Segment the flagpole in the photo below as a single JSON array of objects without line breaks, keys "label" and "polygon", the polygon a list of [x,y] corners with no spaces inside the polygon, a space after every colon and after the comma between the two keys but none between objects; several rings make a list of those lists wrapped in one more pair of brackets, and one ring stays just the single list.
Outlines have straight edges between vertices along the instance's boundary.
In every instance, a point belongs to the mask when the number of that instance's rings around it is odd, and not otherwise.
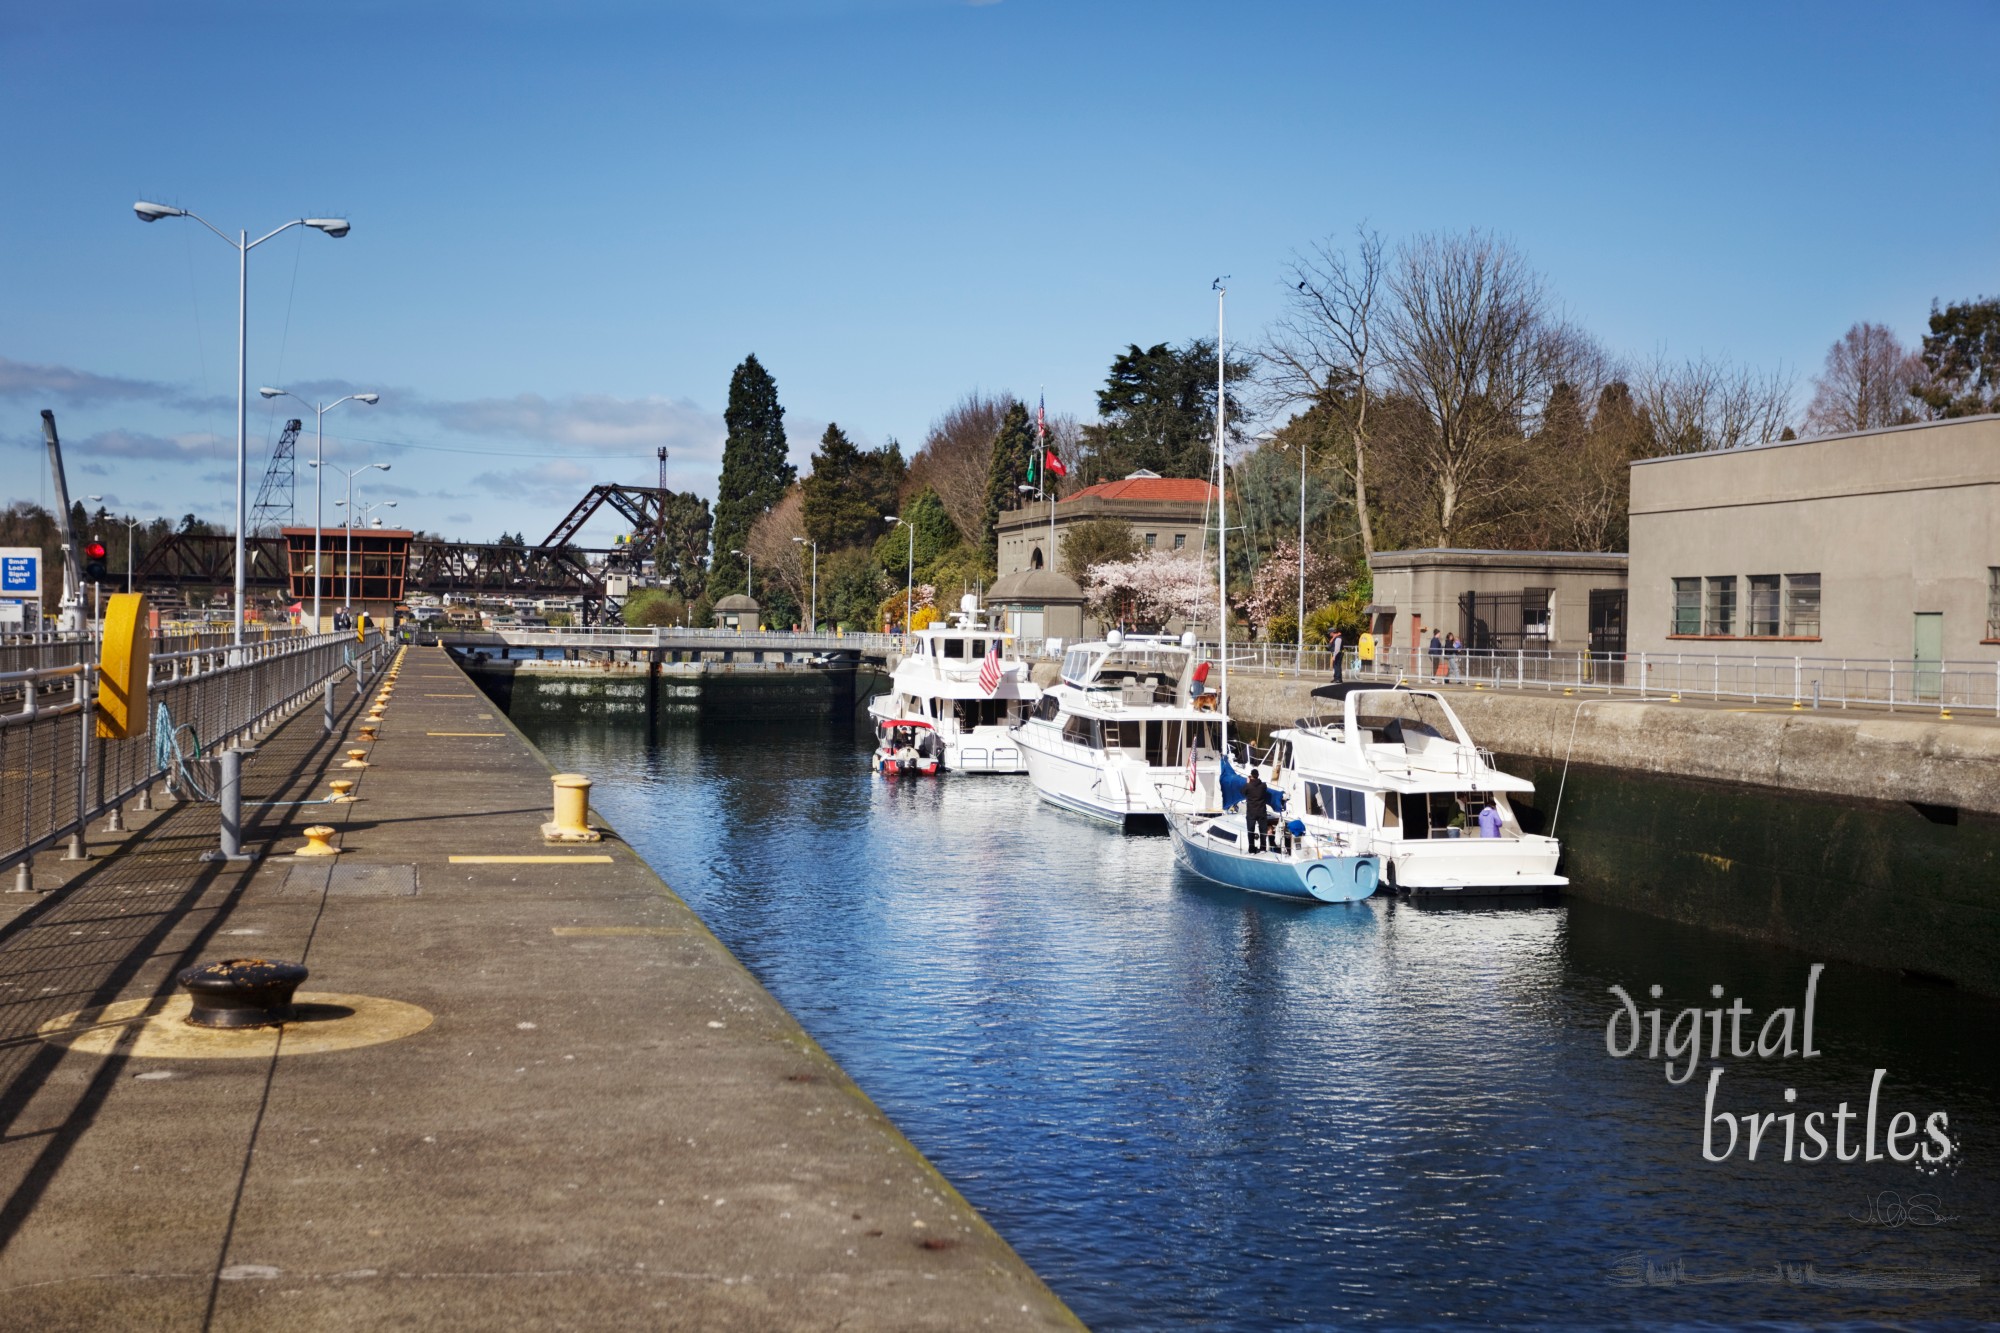
[{"label": "flagpole", "polygon": [[1226,389],[1225,313],[1226,288],[1219,277],[1212,286],[1218,295],[1217,375],[1218,379],[1217,421],[1214,448],[1217,493],[1218,579],[1218,652],[1221,741],[1222,754],[1226,756],[1228,748],[1228,699],[1226,565],[1226,501],[1224,459],[1226,433]]}]

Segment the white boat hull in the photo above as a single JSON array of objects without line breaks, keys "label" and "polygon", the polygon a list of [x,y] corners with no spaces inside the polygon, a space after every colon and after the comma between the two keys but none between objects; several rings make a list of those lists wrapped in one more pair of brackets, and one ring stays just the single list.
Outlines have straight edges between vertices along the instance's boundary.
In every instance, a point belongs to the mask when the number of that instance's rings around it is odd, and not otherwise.
[{"label": "white boat hull", "polygon": [[[969,731],[961,730],[955,718],[946,716],[932,723],[943,749],[944,768],[947,772],[964,773],[1019,774],[1028,771],[1012,727],[1001,725],[972,727]],[[897,708],[895,694],[883,694],[870,701],[869,714],[878,723],[895,720],[903,715]]]},{"label": "white boat hull", "polygon": [[1431,839],[1406,842],[1380,838],[1375,845],[1395,886],[1402,891],[1463,893],[1532,892],[1567,886],[1567,878],[1556,873],[1561,848],[1556,839],[1538,836],[1491,839],[1472,837]]},{"label": "white boat hull", "polygon": [[1031,722],[1014,730],[1031,782],[1041,798],[1056,806],[1122,827],[1138,823],[1156,823],[1164,818],[1168,793],[1178,800],[1213,803],[1213,761],[1202,766],[1197,779],[1203,790],[1192,798],[1187,791],[1187,768],[1157,768],[1110,758],[1103,752],[1064,741],[1055,727]]}]

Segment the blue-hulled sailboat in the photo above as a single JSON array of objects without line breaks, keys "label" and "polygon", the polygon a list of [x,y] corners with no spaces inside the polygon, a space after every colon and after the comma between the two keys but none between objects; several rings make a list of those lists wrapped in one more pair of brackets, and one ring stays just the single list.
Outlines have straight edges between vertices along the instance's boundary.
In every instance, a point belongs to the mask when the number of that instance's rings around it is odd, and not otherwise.
[{"label": "blue-hulled sailboat", "polygon": [[[1380,879],[1380,862],[1363,843],[1367,835],[1335,828],[1323,818],[1302,812],[1286,821],[1279,839],[1257,838],[1260,847],[1254,851],[1243,799],[1247,779],[1237,773],[1229,760],[1226,515],[1218,499],[1217,544],[1219,709],[1222,740],[1217,787],[1221,811],[1168,807],[1167,820],[1178,860],[1199,877],[1242,890],[1309,902],[1353,902],[1372,895]],[[1218,413],[1215,455],[1216,496],[1226,498],[1223,442],[1226,438],[1226,394],[1223,390],[1222,290],[1218,279]],[[1275,769],[1266,783],[1269,810],[1282,814],[1286,807]]]}]

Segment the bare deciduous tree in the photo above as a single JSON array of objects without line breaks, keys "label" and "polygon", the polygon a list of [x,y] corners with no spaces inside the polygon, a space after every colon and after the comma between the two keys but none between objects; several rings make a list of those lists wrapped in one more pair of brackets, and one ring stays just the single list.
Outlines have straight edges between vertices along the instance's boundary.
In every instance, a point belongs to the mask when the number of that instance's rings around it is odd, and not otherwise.
[{"label": "bare deciduous tree", "polygon": [[1381,236],[1365,227],[1358,228],[1353,257],[1324,240],[1293,260],[1285,275],[1292,288],[1285,309],[1258,354],[1261,380],[1273,407],[1299,409],[1323,408],[1328,433],[1339,432],[1339,441],[1325,441],[1338,466],[1351,482],[1363,557],[1371,557],[1375,548],[1368,503],[1367,466],[1370,406],[1380,372],[1378,342],[1383,261]]},{"label": "bare deciduous tree", "polygon": [[1640,375],[1633,389],[1652,427],[1651,455],[1658,456],[1737,448],[1774,441],[1785,429],[1792,409],[1793,377],[1781,371],[1766,374],[1703,356],[1677,365],[1661,358]]},{"label": "bare deciduous tree", "polygon": [[803,487],[794,482],[773,507],[753,521],[747,540],[747,549],[760,576],[776,580],[802,606],[808,597],[810,578],[807,548],[792,539],[805,537],[803,517]]},{"label": "bare deciduous tree", "polygon": [[1826,434],[1860,431],[1912,422],[1919,418],[1919,402],[1911,396],[1911,387],[1922,380],[1925,368],[1920,357],[1900,343],[1892,331],[1882,324],[1856,322],[1829,350],[1812,399],[1806,411],[1805,424],[1809,431]]},{"label": "bare deciduous tree", "polygon": [[1446,547],[1458,540],[1472,505],[1492,502],[1508,477],[1505,456],[1570,366],[1586,358],[1587,340],[1551,318],[1540,277],[1506,244],[1476,231],[1460,235],[1423,235],[1402,247],[1386,279],[1395,304],[1381,332],[1392,389],[1420,409],[1422,427],[1398,442],[1402,460],[1424,483],[1432,541]]},{"label": "bare deciduous tree", "polygon": [[975,539],[982,526],[993,443],[1006,413],[1016,400],[1006,392],[990,398],[975,390],[966,394],[933,423],[920,450],[911,461],[906,485],[911,492],[928,485],[936,492],[947,513],[962,534]]}]

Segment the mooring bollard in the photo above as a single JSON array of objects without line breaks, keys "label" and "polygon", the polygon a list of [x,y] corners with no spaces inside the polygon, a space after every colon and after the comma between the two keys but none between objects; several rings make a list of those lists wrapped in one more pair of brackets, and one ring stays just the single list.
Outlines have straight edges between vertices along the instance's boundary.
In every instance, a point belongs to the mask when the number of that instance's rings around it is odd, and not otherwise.
[{"label": "mooring bollard", "polygon": [[587,824],[588,798],[593,781],[585,775],[573,773],[553,774],[553,820],[543,825],[543,835],[547,842],[592,842],[600,840],[601,835]]},{"label": "mooring bollard", "polygon": [[317,825],[306,828],[303,832],[307,840],[306,845],[293,853],[294,857],[321,857],[338,855],[341,849],[332,846],[330,841],[336,831],[332,826]]},{"label": "mooring bollard", "polygon": [[254,959],[230,959],[189,968],[178,974],[177,981],[191,993],[191,1008],[185,1022],[198,1027],[231,1029],[275,1026],[294,1019],[293,995],[310,974],[303,965],[276,960]]},{"label": "mooring bollard", "polygon": [[218,797],[219,813],[219,847],[217,851],[205,853],[201,859],[208,861],[233,862],[249,860],[253,857],[242,850],[241,841],[242,796],[241,791],[242,766],[245,758],[255,752],[251,747],[223,750],[218,757],[220,773]]},{"label": "mooring bollard", "polygon": [[333,794],[328,799],[330,803],[352,803],[357,799],[351,793],[356,784],[353,779],[336,779],[330,781],[330,787]]}]

